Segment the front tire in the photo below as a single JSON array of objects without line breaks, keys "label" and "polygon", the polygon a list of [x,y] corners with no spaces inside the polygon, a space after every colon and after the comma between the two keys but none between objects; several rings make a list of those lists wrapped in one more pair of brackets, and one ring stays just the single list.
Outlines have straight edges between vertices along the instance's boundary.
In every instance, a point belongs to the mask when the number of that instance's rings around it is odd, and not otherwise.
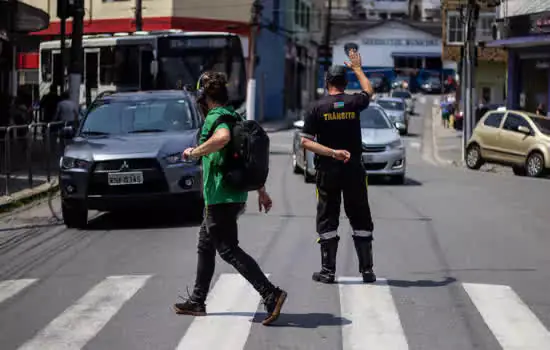
[{"label": "front tire", "polygon": [[469,169],[475,170],[479,170],[483,164],[484,162],[481,156],[481,154],[480,147],[476,144],[472,144],[467,148],[466,157],[466,164]]},{"label": "front tire", "polygon": [[528,157],[526,161],[526,167],[525,165],[526,174],[531,177],[540,177],[544,176],[545,172],[545,162],[544,157],[541,153],[537,152],[532,152]]},{"label": "front tire", "polygon": [[88,209],[83,201],[74,201],[62,200],[61,205],[63,220],[67,228],[71,228],[82,229],[86,227],[88,222]]}]

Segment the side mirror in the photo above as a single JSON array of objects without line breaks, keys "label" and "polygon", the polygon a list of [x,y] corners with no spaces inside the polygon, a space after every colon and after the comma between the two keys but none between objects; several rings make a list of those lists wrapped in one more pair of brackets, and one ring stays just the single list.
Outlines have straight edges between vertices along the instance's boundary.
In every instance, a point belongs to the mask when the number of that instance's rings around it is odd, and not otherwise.
[{"label": "side mirror", "polygon": [[398,130],[405,129],[406,126],[403,123],[397,122],[394,123],[395,126]]},{"label": "side mirror", "polygon": [[293,124],[294,127],[298,129],[303,129],[304,125],[304,121],[302,120],[298,120],[300,121],[295,121]]},{"label": "side mirror", "polygon": [[531,133],[531,130],[528,128],[524,126],[518,126],[517,131],[518,129],[518,132],[528,135],[532,134]]},{"label": "side mirror", "polygon": [[67,126],[63,128],[61,132],[61,137],[66,140],[74,138],[75,134],[75,129],[71,126]]},{"label": "side mirror", "polygon": [[189,84],[185,84],[183,87],[184,91],[191,92],[196,92],[196,89],[192,86],[194,85]]}]

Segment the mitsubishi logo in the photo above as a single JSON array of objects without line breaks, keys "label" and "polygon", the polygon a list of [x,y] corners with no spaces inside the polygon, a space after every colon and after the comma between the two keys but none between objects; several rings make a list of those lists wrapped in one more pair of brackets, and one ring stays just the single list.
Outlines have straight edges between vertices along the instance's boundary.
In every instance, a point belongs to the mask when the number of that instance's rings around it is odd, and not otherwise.
[{"label": "mitsubishi logo", "polygon": [[127,162],[125,161],[124,161],[120,169],[119,170],[119,171],[128,170],[129,168],[129,166]]}]

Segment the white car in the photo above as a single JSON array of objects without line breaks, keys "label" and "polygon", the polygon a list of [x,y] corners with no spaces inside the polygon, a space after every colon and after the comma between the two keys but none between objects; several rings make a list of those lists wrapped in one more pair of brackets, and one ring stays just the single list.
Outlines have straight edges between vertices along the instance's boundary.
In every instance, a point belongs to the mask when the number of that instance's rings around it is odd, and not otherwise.
[{"label": "white car", "polygon": [[[392,123],[384,110],[380,106],[375,103],[371,103],[371,105],[361,113],[362,142],[363,142],[362,160],[365,168],[368,175],[372,175],[389,176],[395,183],[402,184],[405,182],[406,169],[406,152],[404,144],[401,138],[399,130],[402,126],[399,122]],[[301,145],[301,138],[300,134],[305,122],[301,120],[294,123],[295,130],[293,139],[292,164],[294,172],[303,174],[306,182],[310,182],[315,178],[316,172],[314,165],[314,154],[304,149]]]}]

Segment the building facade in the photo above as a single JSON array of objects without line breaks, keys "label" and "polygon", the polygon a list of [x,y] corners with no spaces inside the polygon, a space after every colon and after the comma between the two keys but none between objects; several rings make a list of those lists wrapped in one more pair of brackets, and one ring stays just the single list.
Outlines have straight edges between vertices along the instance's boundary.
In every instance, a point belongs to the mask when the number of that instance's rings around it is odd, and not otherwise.
[{"label": "building facade", "polygon": [[499,7],[499,21],[495,26],[495,40],[488,43],[487,46],[506,49],[508,56],[507,70],[508,74],[508,94],[506,102],[508,108],[519,109],[534,112],[540,103],[547,112],[550,101],[550,1],[534,1],[527,3],[513,0],[509,0]]},{"label": "building facade", "polygon": [[419,21],[441,21],[441,0],[408,0],[408,5],[410,17],[412,20]]},{"label": "building facade", "polygon": [[[476,38],[477,42],[477,55],[475,80],[474,89],[474,100],[476,104],[481,103],[501,103],[505,101],[506,93],[507,55],[505,51],[499,48],[485,47],[482,43],[492,40],[492,27],[497,17],[497,11],[493,8],[482,7],[480,13],[477,28]],[[462,55],[464,40],[464,20],[461,15],[460,6],[465,4],[459,0],[443,0],[442,5],[444,21],[442,27],[443,49],[443,62],[445,66],[454,66],[458,68]]]},{"label": "building facade", "polygon": [[[377,75],[384,75],[388,81],[392,81],[397,75],[406,75],[411,77],[412,87],[421,85],[424,80],[431,76],[440,76],[454,73],[443,71],[441,55],[440,25],[429,25],[401,20],[381,20],[373,22],[360,21],[356,27],[348,24],[348,30],[337,33],[332,43],[333,47],[333,64],[344,64],[348,59],[346,52],[346,47],[355,46],[362,56],[363,68],[368,76]],[[349,78],[349,90],[359,89],[359,83],[351,72]],[[318,88],[322,89],[324,84],[322,71],[319,72]]]}]

